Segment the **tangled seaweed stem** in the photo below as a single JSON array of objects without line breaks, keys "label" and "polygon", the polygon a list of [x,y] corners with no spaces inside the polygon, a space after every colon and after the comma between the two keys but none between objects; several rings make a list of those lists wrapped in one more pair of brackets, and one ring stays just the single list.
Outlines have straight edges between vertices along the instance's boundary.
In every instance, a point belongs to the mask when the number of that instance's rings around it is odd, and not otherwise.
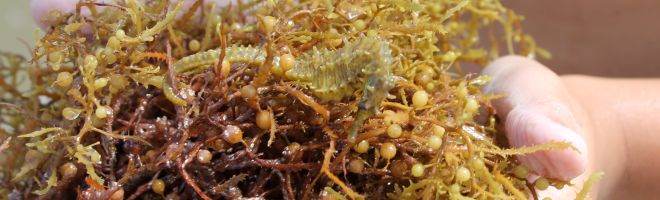
[{"label": "tangled seaweed stem", "polygon": [[[131,0],[112,3],[79,2],[76,14],[54,16],[52,29],[38,40],[30,59],[0,52],[0,95],[0,154],[0,196],[19,194],[27,198],[57,199],[103,197],[123,195],[129,199],[150,198],[156,196],[209,199],[227,198],[306,199],[317,198],[360,199],[364,198],[437,199],[527,198],[536,194],[520,171],[520,163],[512,156],[572,147],[567,143],[553,142],[529,147],[509,148],[496,130],[495,112],[489,101],[495,96],[480,91],[487,78],[462,75],[460,66],[483,65],[504,51],[531,56],[548,54],[520,29],[520,15],[502,6],[498,0],[342,1],[305,0],[299,1],[251,1],[220,9],[197,0],[189,10],[181,13],[182,3],[163,0],[143,1]],[[91,26],[95,40],[86,40],[81,27]],[[81,6],[93,11],[88,17],[80,15]],[[549,179],[550,185],[562,187],[565,182]],[[59,167],[75,176],[60,176]],[[473,120],[483,117],[491,120],[486,124]],[[199,151],[204,152],[201,159],[194,159]]]},{"label": "tangled seaweed stem", "polygon": [[330,147],[325,151],[324,158],[321,170],[327,177],[342,188],[351,199],[364,199],[364,196],[360,195],[356,193],[330,171],[329,166],[330,160],[335,150],[335,141],[333,138],[330,143]]},{"label": "tangled seaweed stem", "polygon": [[[208,197],[204,192],[195,182],[186,171],[186,165],[190,163],[199,150],[201,146],[202,145],[196,144],[187,156],[184,157],[176,160],[177,163],[179,172],[184,180],[202,199],[206,200],[210,200],[213,198]],[[180,160],[183,159],[183,161]]]},{"label": "tangled seaweed stem", "polygon": [[604,176],[604,172],[596,172],[592,174],[591,174],[587,180],[584,183],[581,190],[580,191],[577,195],[575,199],[578,200],[583,200],[587,198],[587,195],[588,193],[596,182],[597,182]]}]

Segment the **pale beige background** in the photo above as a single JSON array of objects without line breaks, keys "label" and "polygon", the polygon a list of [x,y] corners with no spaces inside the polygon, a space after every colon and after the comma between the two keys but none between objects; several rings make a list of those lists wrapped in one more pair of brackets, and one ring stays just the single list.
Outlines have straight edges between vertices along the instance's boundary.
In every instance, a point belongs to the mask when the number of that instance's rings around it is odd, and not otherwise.
[{"label": "pale beige background", "polygon": [[7,51],[24,55],[28,55],[29,52],[26,46],[17,39],[20,38],[27,42],[32,46],[34,43],[34,36],[35,30],[39,30],[37,26],[33,21],[29,7],[29,0],[0,0],[0,51]]}]

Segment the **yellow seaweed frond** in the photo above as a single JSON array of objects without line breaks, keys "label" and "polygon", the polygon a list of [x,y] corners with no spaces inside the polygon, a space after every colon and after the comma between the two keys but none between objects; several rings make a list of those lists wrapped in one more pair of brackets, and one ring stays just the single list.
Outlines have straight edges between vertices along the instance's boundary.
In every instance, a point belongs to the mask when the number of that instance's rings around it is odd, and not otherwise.
[{"label": "yellow seaweed frond", "polygon": [[570,142],[563,142],[553,141],[537,145],[531,146],[527,146],[515,148],[507,149],[493,149],[481,148],[477,149],[484,152],[498,155],[503,156],[522,155],[534,153],[540,151],[556,150],[565,149],[569,148],[575,151],[579,152],[577,148],[573,147]]}]

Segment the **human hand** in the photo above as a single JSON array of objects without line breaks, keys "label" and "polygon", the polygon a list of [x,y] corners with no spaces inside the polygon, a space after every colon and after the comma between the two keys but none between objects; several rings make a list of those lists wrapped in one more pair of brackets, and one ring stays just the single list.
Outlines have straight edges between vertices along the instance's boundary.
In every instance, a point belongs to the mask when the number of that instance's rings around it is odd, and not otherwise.
[{"label": "human hand", "polygon": [[[503,120],[503,126],[511,146],[517,147],[537,145],[552,141],[561,141],[570,142],[577,150],[568,149],[539,152],[529,155],[519,157],[522,163],[537,175],[563,180],[570,180],[583,174],[590,164],[589,151],[585,138],[589,138],[591,134],[590,120],[579,102],[575,100],[559,76],[538,62],[519,56],[506,56],[491,63],[482,73],[493,77],[493,81],[485,87],[485,92],[506,95],[505,97],[493,101],[500,118]],[[544,192],[541,194],[561,199],[575,198],[576,191],[570,189],[561,191]],[[583,176],[573,181],[581,184]]]}]

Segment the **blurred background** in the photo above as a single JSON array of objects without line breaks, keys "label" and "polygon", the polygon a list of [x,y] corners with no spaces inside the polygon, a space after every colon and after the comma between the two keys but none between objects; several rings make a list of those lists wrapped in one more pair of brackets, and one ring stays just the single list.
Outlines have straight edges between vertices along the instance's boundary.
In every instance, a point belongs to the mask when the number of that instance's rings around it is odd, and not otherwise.
[{"label": "blurred background", "polygon": [[523,30],[535,38],[540,46],[550,51],[553,55],[552,60],[542,60],[540,61],[560,74],[573,73],[618,77],[660,77],[660,1],[655,0],[535,0],[501,0],[506,6],[527,17],[523,24]]},{"label": "blurred background", "polygon": [[[574,73],[615,77],[660,77],[660,10],[660,0],[583,0],[579,1],[571,0],[538,0],[534,1],[518,0],[501,0],[505,5],[526,16],[523,26],[524,30],[535,38],[540,46],[550,51],[554,55],[551,60],[539,60],[560,74]],[[35,32],[38,28],[32,19],[29,7],[29,0],[0,0],[0,50],[9,51],[26,55],[29,51],[18,39],[22,39],[29,44],[33,45]]]},{"label": "blurred background", "polygon": [[29,0],[0,0],[0,51],[8,51],[14,53],[19,53],[23,55],[28,55],[29,52],[27,48],[23,43],[18,40],[22,39],[31,46],[34,44],[34,38],[35,31],[40,30],[34,21],[30,13]]}]

